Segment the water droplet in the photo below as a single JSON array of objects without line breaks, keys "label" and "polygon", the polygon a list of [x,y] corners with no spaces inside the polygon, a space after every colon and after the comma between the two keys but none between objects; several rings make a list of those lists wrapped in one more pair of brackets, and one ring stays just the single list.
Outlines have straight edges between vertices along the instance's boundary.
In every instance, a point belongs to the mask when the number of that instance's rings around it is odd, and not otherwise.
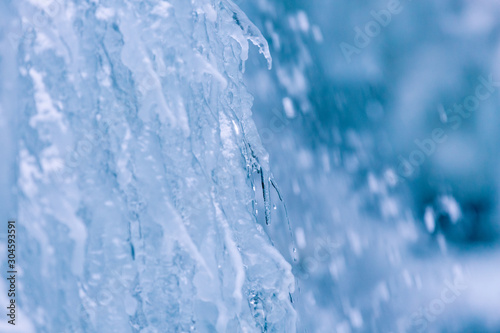
[{"label": "water droplet", "polygon": [[274,211],[275,210],[277,209],[277,208],[275,204],[273,206]]}]

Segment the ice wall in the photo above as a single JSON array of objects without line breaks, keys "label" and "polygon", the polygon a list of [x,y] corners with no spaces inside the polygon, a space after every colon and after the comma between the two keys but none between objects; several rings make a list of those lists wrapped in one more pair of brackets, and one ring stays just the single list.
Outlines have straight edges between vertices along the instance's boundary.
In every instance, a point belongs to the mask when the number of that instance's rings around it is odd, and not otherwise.
[{"label": "ice wall", "polygon": [[19,2],[2,2],[1,103],[2,157],[7,174],[2,176],[2,210],[18,220],[20,287],[21,332],[295,332],[295,315],[290,296],[295,287],[290,265],[274,247],[255,217],[254,201],[257,195],[253,179],[259,178],[266,201],[266,216],[270,216],[270,174],[268,160],[251,117],[252,98],[241,80],[250,44],[256,44],[270,66],[271,60],[266,40],[238,7],[230,1],[186,0],[158,1],[53,1],[32,0]]}]

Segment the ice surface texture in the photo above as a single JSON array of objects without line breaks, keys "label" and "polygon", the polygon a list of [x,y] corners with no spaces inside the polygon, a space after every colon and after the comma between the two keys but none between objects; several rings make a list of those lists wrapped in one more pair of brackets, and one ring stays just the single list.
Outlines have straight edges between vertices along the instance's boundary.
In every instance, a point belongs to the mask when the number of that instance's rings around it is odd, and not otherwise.
[{"label": "ice surface texture", "polygon": [[267,42],[242,11],[231,1],[192,0],[148,1],[31,1],[1,1],[1,121],[4,168],[12,173],[2,173],[2,199],[2,209],[19,220],[20,262],[20,330],[26,332],[294,332],[296,318],[289,296],[295,286],[291,266],[273,246],[254,216],[253,174],[258,172],[268,201],[270,177],[267,154],[263,148],[251,117],[252,98],[242,82],[245,61],[248,57],[249,42],[256,45],[271,65]]}]

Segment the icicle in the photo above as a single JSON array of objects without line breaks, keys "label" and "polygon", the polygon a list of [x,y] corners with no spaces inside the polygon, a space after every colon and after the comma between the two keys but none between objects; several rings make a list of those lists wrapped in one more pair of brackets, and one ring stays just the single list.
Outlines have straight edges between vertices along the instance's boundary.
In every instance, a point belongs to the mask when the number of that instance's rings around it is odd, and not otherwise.
[{"label": "icicle", "polygon": [[271,215],[271,203],[269,185],[270,187],[270,179],[267,175],[267,171],[266,173],[261,167],[260,172],[261,176],[261,180],[263,195],[265,214],[266,225],[270,225]]},{"label": "icicle", "polygon": [[[268,69],[272,69],[272,58],[270,54],[268,43],[258,28],[251,22],[243,11],[235,4],[231,1],[222,1],[228,9],[233,12],[233,18],[240,27],[243,33],[243,35],[246,39],[251,41],[253,44],[259,48],[259,52],[264,55],[267,61]],[[248,46],[242,45],[242,49],[248,52]],[[247,55],[244,55],[244,59],[248,57]],[[241,45],[241,41],[238,41]]]},{"label": "icicle", "polygon": [[294,237],[290,222],[286,205],[284,201],[280,191],[276,183],[273,178],[274,177],[270,177],[270,182],[277,194],[280,201],[283,205],[284,210],[285,212],[285,216],[287,223],[288,228],[292,243],[293,251],[293,261],[295,262],[297,261],[296,250],[295,238]]},{"label": "icicle", "polygon": [[290,234],[293,241],[293,235],[287,210],[286,205],[283,199],[280,191],[276,183],[272,177],[270,179],[271,186],[272,185],[276,192],[280,201],[283,205],[285,213],[285,216]]}]

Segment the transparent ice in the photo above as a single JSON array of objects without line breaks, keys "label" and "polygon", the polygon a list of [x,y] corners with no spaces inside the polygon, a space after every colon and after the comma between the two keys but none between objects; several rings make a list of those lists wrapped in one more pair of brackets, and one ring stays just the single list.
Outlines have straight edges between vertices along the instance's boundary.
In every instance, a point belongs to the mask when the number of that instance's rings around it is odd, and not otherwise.
[{"label": "transparent ice", "polygon": [[[497,88],[457,130],[450,129],[450,108],[474,92],[481,78],[499,80],[500,6],[492,1],[399,1],[400,11],[348,61],[339,46],[343,41],[354,45],[355,32],[395,1],[193,0],[3,0],[0,9],[0,218],[18,220],[18,323],[15,328],[0,319],[0,332],[329,332],[500,332],[499,204],[498,141],[500,93]],[[401,174],[400,156],[405,159],[437,128],[445,128],[448,140],[433,151],[409,178]],[[1,274],[6,271],[5,230],[0,229]],[[3,274],[0,280],[0,307],[8,302]]]},{"label": "transparent ice", "polygon": [[2,155],[15,172],[1,180],[16,192],[3,192],[5,209],[19,220],[19,255],[22,321],[26,332],[224,332],[295,331],[295,314],[290,297],[295,288],[290,265],[272,244],[254,216],[254,173],[261,177],[265,193],[269,193],[270,179],[268,160],[251,117],[252,98],[242,82],[244,63],[248,56],[249,42],[255,44],[271,64],[267,42],[238,6],[229,1],[114,1],[2,2],[2,135],[8,142]]}]

